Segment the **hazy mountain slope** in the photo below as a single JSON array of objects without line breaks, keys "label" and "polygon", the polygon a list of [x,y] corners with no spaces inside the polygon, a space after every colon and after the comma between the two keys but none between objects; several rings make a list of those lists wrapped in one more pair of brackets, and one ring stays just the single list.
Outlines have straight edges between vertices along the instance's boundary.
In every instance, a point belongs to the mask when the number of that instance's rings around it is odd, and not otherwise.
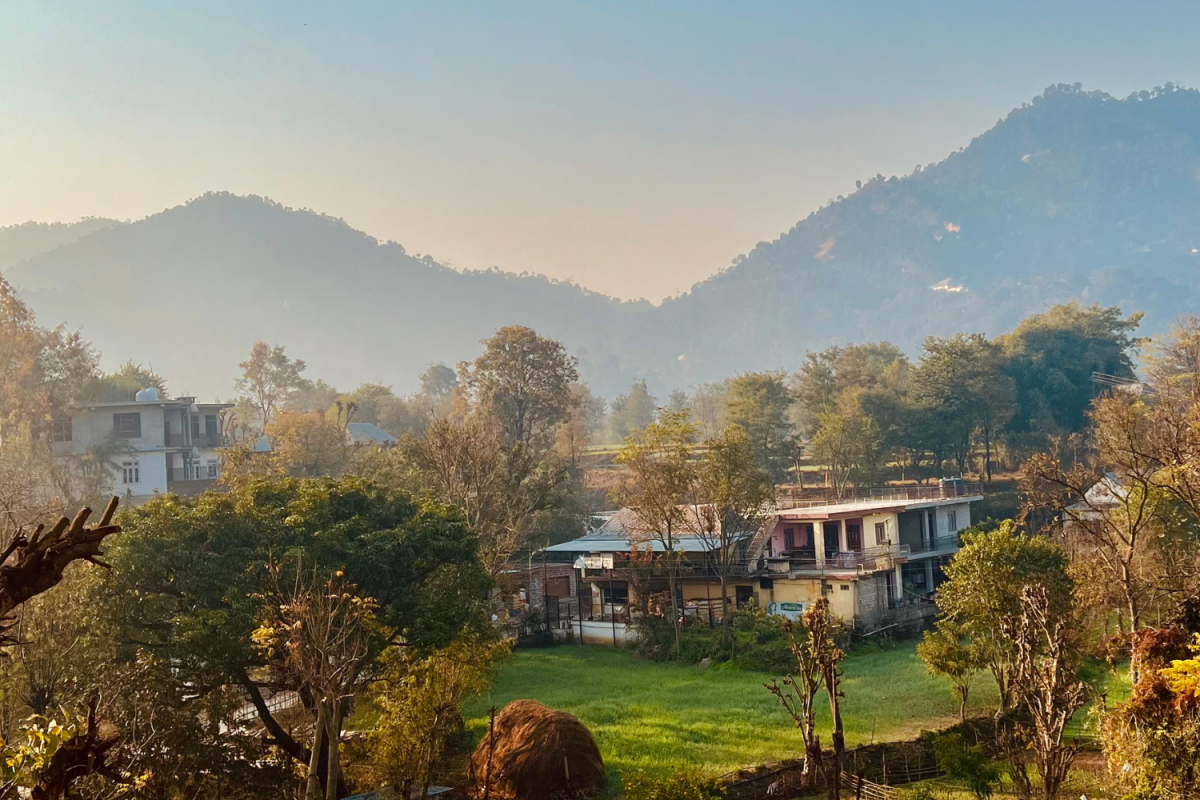
[{"label": "hazy mountain slope", "polygon": [[338,220],[306,211],[289,210],[261,198],[211,194],[133,224],[108,228],[25,262],[9,274],[45,325],[67,320],[115,361],[129,358],[151,365],[170,380],[172,391],[230,395],[237,366],[257,339],[286,345],[291,355],[308,360],[312,374],[344,388],[366,380],[394,383],[399,391],[414,388],[417,374],[432,360],[454,361],[474,356],[481,340],[502,325],[521,323],[578,345],[606,338],[604,327],[640,306],[620,303],[570,284],[493,272],[460,273],[407,255],[399,244],[382,244]]},{"label": "hazy mountain slope", "polygon": [[1054,87],[942,162],[901,179],[874,179],[853,194],[810,215],[777,241],[759,244],[744,261],[661,306],[646,323],[627,342],[659,342],[644,364],[664,383],[724,375],[735,369],[795,367],[806,349],[834,343],[886,338],[914,350],[925,336],[964,330],[1000,333],[1028,312],[1074,296],[1147,312],[1146,330],[1161,329],[1175,314],[1200,308],[1200,92],[1156,91],[1121,100],[1071,87]]},{"label": "hazy mountain slope", "polygon": [[113,220],[98,218],[89,218],[73,223],[49,223],[29,222],[0,228],[0,272],[26,259],[64,244],[74,241],[95,231],[118,223]]},{"label": "hazy mountain slope", "polygon": [[1148,312],[1143,332],[1159,331],[1179,312],[1200,311],[1200,92],[1163,90],[1122,99],[1055,86],[943,161],[905,177],[871,180],[853,194],[812,213],[777,241],[760,243],[743,261],[658,307],[619,302],[570,284],[493,272],[460,273],[408,256],[398,244],[382,244],[334,219],[261,200],[215,193],[133,224],[108,227],[29,259],[8,272],[46,324],[64,320],[78,327],[113,359],[147,362],[173,379],[173,390],[229,394],[237,363],[257,338],[280,343],[312,365],[312,373],[344,387],[372,379],[407,391],[428,361],[469,359],[495,327],[521,322],[562,340],[580,357],[583,376],[608,398],[644,376],[661,398],[669,388],[725,377],[739,370],[797,367],[805,350],[850,341],[889,339],[915,352],[924,336],[965,330],[1000,333],[1029,312],[1072,297]]}]

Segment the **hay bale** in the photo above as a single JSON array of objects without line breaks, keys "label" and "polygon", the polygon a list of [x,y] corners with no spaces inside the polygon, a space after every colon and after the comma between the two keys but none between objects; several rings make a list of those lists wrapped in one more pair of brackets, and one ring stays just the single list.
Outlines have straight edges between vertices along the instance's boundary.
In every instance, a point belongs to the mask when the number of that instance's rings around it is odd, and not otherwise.
[{"label": "hay bale", "polygon": [[543,800],[587,793],[604,786],[606,779],[603,761],[592,735],[576,717],[530,700],[519,700],[510,703],[496,714],[492,733],[484,735],[469,761],[467,776],[476,796],[482,797],[487,783],[489,797],[507,800]]}]

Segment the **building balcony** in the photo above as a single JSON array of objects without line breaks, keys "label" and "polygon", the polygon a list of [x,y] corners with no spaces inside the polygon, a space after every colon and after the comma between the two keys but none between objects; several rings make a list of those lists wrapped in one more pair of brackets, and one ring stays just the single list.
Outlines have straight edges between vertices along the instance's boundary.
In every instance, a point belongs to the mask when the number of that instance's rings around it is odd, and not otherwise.
[{"label": "building balcony", "polygon": [[828,553],[822,561],[812,556],[796,557],[789,555],[765,558],[767,574],[809,574],[816,575],[851,572],[863,574],[894,569],[897,558],[907,557],[911,551],[909,545],[887,545],[855,551],[843,551]]},{"label": "building balcony", "polygon": [[906,545],[912,554],[919,554],[949,551],[957,551],[960,546],[959,535],[954,533],[932,539],[917,545]]},{"label": "building balcony", "polygon": [[184,448],[188,447],[205,448],[215,448],[225,446],[220,437],[210,437],[203,435],[196,437],[187,438],[181,433],[169,432],[164,435],[164,443],[167,448]]}]

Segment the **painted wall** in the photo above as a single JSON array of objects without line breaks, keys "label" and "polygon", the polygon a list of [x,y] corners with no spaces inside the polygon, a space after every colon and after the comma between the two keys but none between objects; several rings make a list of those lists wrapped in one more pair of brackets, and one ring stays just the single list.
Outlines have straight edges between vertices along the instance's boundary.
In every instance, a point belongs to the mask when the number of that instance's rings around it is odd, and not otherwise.
[{"label": "painted wall", "polygon": [[83,453],[90,447],[105,444],[113,433],[113,414],[118,413],[141,413],[141,437],[121,440],[136,450],[164,447],[164,413],[162,408],[156,404],[148,404],[99,409],[95,411],[75,411],[72,416],[73,453]]},{"label": "painted wall", "polygon": [[[117,467],[110,466],[108,471],[112,478],[112,494],[123,495],[129,494],[135,497],[147,498],[156,494],[166,494],[167,487],[166,453],[161,451],[145,453],[119,454],[113,459]],[[122,484],[123,472],[120,465],[127,461],[136,461],[138,465],[138,484]]]}]

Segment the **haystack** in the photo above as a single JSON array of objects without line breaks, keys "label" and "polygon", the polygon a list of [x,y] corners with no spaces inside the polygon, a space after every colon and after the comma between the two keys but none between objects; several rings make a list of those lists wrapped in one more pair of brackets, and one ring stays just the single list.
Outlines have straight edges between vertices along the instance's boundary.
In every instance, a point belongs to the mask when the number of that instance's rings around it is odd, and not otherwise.
[{"label": "haystack", "polygon": [[484,796],[486,785],[488,797],[508,800],[546,800],[590,792],[605,785],[605,769],[599,750],[590,732],[576,717],[530,700],[518,700],[510,703],[496,714],[492,732],[484,735],[470,759],[467,776],[477,797]]}]

